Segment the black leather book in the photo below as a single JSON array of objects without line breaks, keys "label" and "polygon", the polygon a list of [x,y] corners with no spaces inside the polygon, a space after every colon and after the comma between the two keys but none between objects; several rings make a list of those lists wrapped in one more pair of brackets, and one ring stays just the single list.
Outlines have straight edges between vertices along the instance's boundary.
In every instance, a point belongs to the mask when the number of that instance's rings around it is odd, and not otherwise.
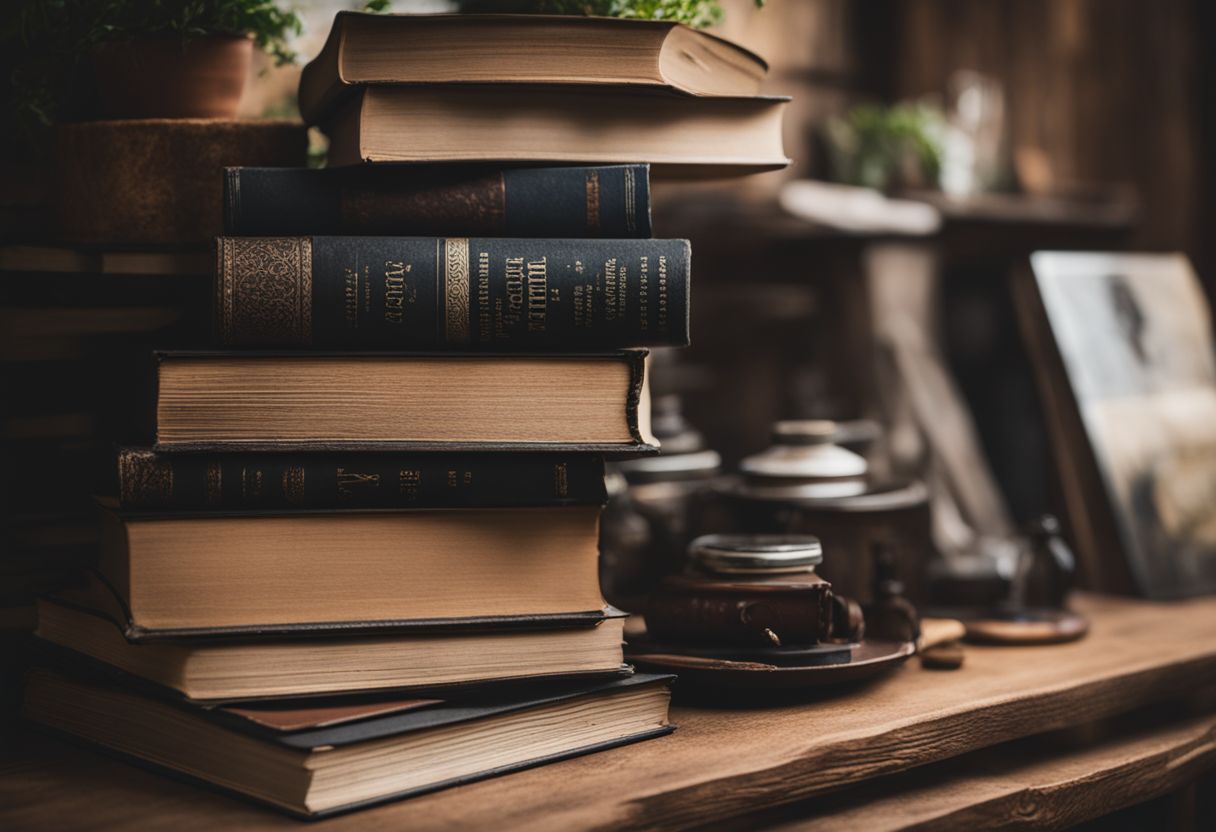
[{"label": "black leather book", "polygon": [[606,500],[603,459],[596,455],[561,454],[161,454],[147,448],[121,448],[117,454],[117,505],[124,510],[293,509],[447,508],[601,504]]},{"label": "black leather book", "polygon": [[689,343],[690,246],[686,240],[314,236],[310,237],[220,237],[216,249],[216,318],[219,340],[226,346],[298,346],[341,349],[524,351],[583,351],[645,346],[683,346]]},{"label": "black leather book", "polygon": [[471,165],[362,167],[338,169],[227,167],[224,182],[224,234],[235,236],[355,235],[469,235],[503,237],[647,238],[651,235],[648,164],[592,166],[503,168]]},{"label": "black leather book", "polygon": [[127,759],[248,797],[304,818],[321,817],[400,799],[670,733],[675,727],[667,720],[672,677],[638,674],[620,679],[542,684],[471,702],[403,700],[400,696],[337,707],[313,706],[302,712],[299,705],[228,708],[206,708],[178,700],[159,698],[88,675],[36,668],[28,674],[23,712],[26,718],[49,729],[90,742]]}]

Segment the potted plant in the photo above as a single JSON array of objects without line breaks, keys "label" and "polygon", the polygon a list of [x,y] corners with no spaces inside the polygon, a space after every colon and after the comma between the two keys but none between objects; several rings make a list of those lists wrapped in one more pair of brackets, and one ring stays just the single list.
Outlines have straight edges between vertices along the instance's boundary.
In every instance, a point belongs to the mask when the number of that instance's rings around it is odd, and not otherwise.
[{"label": "potted plant", "polygon": [[253,48],[261,48],[281,64],[295,60],[287,40],[302,29],[299,17],[273,0],[18,0],[5,9],[2,30],[5,49],[19,60],[9,79],[19,116],[45,123],[66,118],[234,117],[250,71]]},{"label": "potted plant", "polygon": [[91,24],[85,35],[97,96],[97,115],[103,118],[199,117],[234,118],[249,75],[254,45],[272,55],[279,64],[294,60],[286,39],[302,29],[298,16],[268,0],[107,0],[83,3],[92,9]]}]

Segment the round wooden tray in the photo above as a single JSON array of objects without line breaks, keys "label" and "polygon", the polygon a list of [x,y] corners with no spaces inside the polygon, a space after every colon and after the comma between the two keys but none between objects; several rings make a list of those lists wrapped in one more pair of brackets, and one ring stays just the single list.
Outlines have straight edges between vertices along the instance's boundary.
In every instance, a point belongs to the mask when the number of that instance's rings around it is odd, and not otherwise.
[{"label": "round wooden tray", "polygon": [[1087,618],[1067,610],[1037,609],[1028,609],[1012,613],[988,616],[981,614],[973,618],[962,618],[966,631],[966,640],[976,643],[1008,645],[1043,645],[1063,643],[1082,638],[1089,630]]}]

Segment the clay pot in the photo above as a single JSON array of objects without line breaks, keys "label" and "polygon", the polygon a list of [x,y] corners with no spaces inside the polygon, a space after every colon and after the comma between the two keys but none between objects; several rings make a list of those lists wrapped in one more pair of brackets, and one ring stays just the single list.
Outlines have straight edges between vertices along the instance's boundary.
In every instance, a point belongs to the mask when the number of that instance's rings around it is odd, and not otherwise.
[{"label": "clay pot", "polygon": [[251,70],[253,41],[249,36],[211,35],[187,39],[160,34],[98,45],[91,55],[97,89],[98,118],[106,119],[171,118],[235,118]]}]

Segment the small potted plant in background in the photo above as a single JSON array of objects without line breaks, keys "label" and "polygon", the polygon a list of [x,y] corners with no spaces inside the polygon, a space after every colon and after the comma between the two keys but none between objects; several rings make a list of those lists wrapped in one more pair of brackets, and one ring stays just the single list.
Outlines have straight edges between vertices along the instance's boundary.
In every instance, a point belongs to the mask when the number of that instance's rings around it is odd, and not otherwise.
[{"label": "small potted plant in background", "polygon": [[9,0],[0,16],[0,40],[3,44],[9,88],[6,103],[10,116],[26,132],[63,119],[235,117],[249,75],[254,47],[262,49],[280,64],[295,60],[288,40],[301,31],[301,21],[293,11],[274,0]]},{"label": "small potted plant in background", "polygon": [[108,0],[83,4],[92,10],[89,28],[83,33],[97,93],[98,116],[104,118],[207,117],[234,118],[249,76],[254,46],[268,52],[278,64],[291,62],[295,56],[288,46],[288,37],[300,33],[301,22],[294,12],[268,0]]}]

